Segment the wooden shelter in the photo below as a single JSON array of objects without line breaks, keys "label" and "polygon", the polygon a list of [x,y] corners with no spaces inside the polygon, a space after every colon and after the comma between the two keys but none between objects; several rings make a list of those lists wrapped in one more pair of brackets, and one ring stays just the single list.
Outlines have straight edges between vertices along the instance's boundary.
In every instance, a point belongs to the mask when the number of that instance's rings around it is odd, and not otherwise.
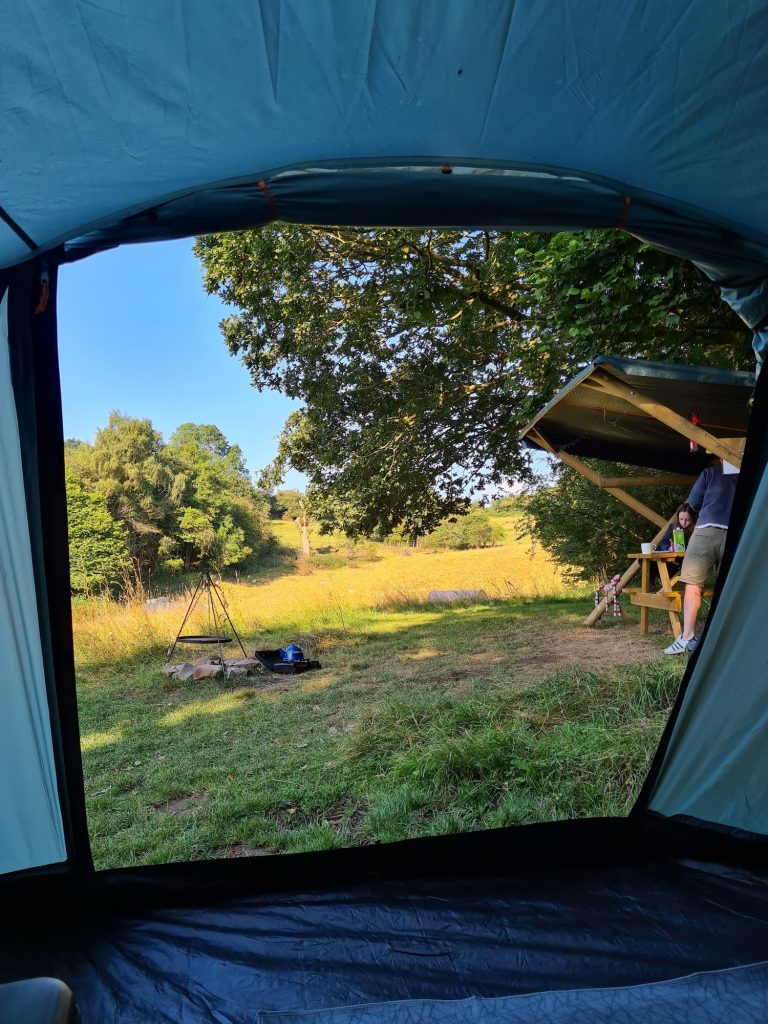
[{"label": "wooden shelter", "polygon": [[[524,429],[520,437],[531,447],[548,452],[651,522],[658,529],[653,542],[658,543],[670,521],[669,510],[658,512],[630,494],[628,488],[693,483],[700,471],[716,456],[740,467],[755,379],[748,373],[705,367],[600,356],[565,386]],[[604,477],[583,461],[586,457],[669,471],[661,476]],[[679,596],[669,594],[663,604],[664,595],[654,595],[651,606],[679,612]],[[616,590],[622,590],[641,568],[640,560],[634,560],[621,577]],[[604,614],[609,600],[605,597],[584,622],[592,626]]]}]

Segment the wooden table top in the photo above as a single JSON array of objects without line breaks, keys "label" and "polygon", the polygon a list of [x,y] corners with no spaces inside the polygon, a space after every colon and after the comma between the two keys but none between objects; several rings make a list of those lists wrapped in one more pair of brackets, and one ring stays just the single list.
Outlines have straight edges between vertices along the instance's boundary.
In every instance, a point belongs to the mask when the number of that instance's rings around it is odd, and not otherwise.
[{"label": "wooden table top", "polygon": [[628,554],[627,557],[635,559],[648,559],[652,560],[679,559],[684,556],[685,552],[665,551],[654,551],[648,554],[646,554],[641,552]]}]

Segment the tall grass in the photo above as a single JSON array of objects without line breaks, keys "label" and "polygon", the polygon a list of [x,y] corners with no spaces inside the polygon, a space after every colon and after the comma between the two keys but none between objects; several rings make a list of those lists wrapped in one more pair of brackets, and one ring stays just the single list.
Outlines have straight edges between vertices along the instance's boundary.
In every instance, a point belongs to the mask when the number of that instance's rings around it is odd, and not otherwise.
[{"label": "tall grass", "polygon": [[[212,679],[179,683],[159,677],[155,665],[81,675],[80,705],[87,801],[94,854],[99,867],[227,855],[233,845],[272,851],[302,851],[586,815],[622,815],[632,806],[677,688],[681,665],[651,661],[609,674],[570,669],[522,686],[515,678],[515,651],[510,643],[498,665],[474,661],[472,656],[515,615],[513,607],[486,606],[475,614],[391,611],[379,616],[355,612],[349,635],[322,655],[323,671],[287,680],[254,680],[246,687]],[[523,614],[546,632],[561,609],[556,602],[532,604]],[[462,673],[451,672],[463,655]],[[413,659],[423,649],[429,657]]]},{"label": "tall grass", "polygon": [[650,662],[609,675],[575,670],[555,674],[534,686],[460,699],[445,693],[424,692],[381,704],[359,721],[345,755],[366,765],[373,775],[395,780],[431,807],[448,809],[468,802],[474,810],[473,820],[495,825],[591,815],[625,814],[640,788],[679,684],[680,667],[666,662]]},{"label": "tall grass", "polygon": [[[309,568],[301,575],[284,571],[265,581],[261,574],[222,586],[230,616],[248,648],[259,647],[264,635],[281,629],[288,635],[311,634],[348,629],[356,610],[398,608],[424,604],[431,589],[483,589],[490,599],[531,599],[565,596],[572,592],[563,582],[558,568],[541,549],[533,548],[528,540],[517,540],[495,549],[436,552],[376,545],[378,561],[354,562],[334,569]],[[174,596],[170,607],[149,610],[142,601],[120,602],[108,599],[80,599],[73,603],[73,623],[77,663],[84,667],[109,666],[161,655],[175,637],[192,592],[188,590]],[[188,622],[189,631],[210,631],[203,608]]]}]

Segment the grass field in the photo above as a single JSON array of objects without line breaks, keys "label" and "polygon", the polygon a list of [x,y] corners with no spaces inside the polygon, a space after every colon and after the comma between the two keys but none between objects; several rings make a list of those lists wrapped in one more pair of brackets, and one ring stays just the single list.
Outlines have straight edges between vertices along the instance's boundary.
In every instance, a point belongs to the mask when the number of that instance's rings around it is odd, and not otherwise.
[{"label": "grass field", "polygon": [[[225,585],[229,607],[248,647],[274,648],[296,639],[324,665],[319,672],[292,677],[260,677],[243,682],[169,680],[159,672],[165,648],[177,630],[185,602],[157,611],[90,602],[74,607],[82,742],[90,827],[97,867],[331,847],[579,815],[624,813],[636,793],[678,683],[681,666],[658,660],[659,638],[641,639],[629,618],[587,633],[579,628],[590,601],[587,594],[569,594],[549,560],[512,536],[504,546],[481,551],[435,553],[380,547],[350,550],[341,539],[316,540],[345,564],[329,569],[294,568],[293,556],[275,560],[271,578]],[[489,601],[448,607],[424,603],[428,590],[455,587],[485,588]]]},{"label": "grass field", "polygon": [[[385,609],[423,601],[431,589],[485,589],[490,598],[530,598],[567,596],[571,591],[563,584],[559,570],[541,550],[533,550],[530,540],[515,541],[513,521],[504,520],[510,542],[500,547],[466,551],[434,551],[376,544],[353,546],[336,537],[314,537],[319,565],[295,565],[298,530],[292,522],[274,524],[283,547],[266,574],[223,585],[237,630],[253,641],[268,631],[280,630],[287,636],[343,628],[352,610],[363,608]],[[185,605],[183,596],[170,608],[148,612],[140,603],[128,608],[114,602],[80,601],[73,608],[77,663],[81,666],[107,666],[147,656],[158,657],[176,634]],[[205,630],[207,624],[200,618],[190,621],[190,628]],[[326,569],[322,559],[330,560]]]}]

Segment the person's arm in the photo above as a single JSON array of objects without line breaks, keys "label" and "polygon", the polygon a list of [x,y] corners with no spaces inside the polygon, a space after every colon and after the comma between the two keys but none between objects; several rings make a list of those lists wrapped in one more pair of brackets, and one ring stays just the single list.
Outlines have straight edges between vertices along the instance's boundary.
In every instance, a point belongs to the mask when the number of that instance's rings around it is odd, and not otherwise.
[{"label": "person's arm", "polygon": [[708,468],[702,471],[694,484],[688,497],[687,502],[698,512],[701,508],[703,501],[711,476],[711,470]]},{"label": "person's arm", "polygon": [[670,550],[671,546],[672,534],[674,528],[674,524],[669,524],[656,549],[662,551]]}]

